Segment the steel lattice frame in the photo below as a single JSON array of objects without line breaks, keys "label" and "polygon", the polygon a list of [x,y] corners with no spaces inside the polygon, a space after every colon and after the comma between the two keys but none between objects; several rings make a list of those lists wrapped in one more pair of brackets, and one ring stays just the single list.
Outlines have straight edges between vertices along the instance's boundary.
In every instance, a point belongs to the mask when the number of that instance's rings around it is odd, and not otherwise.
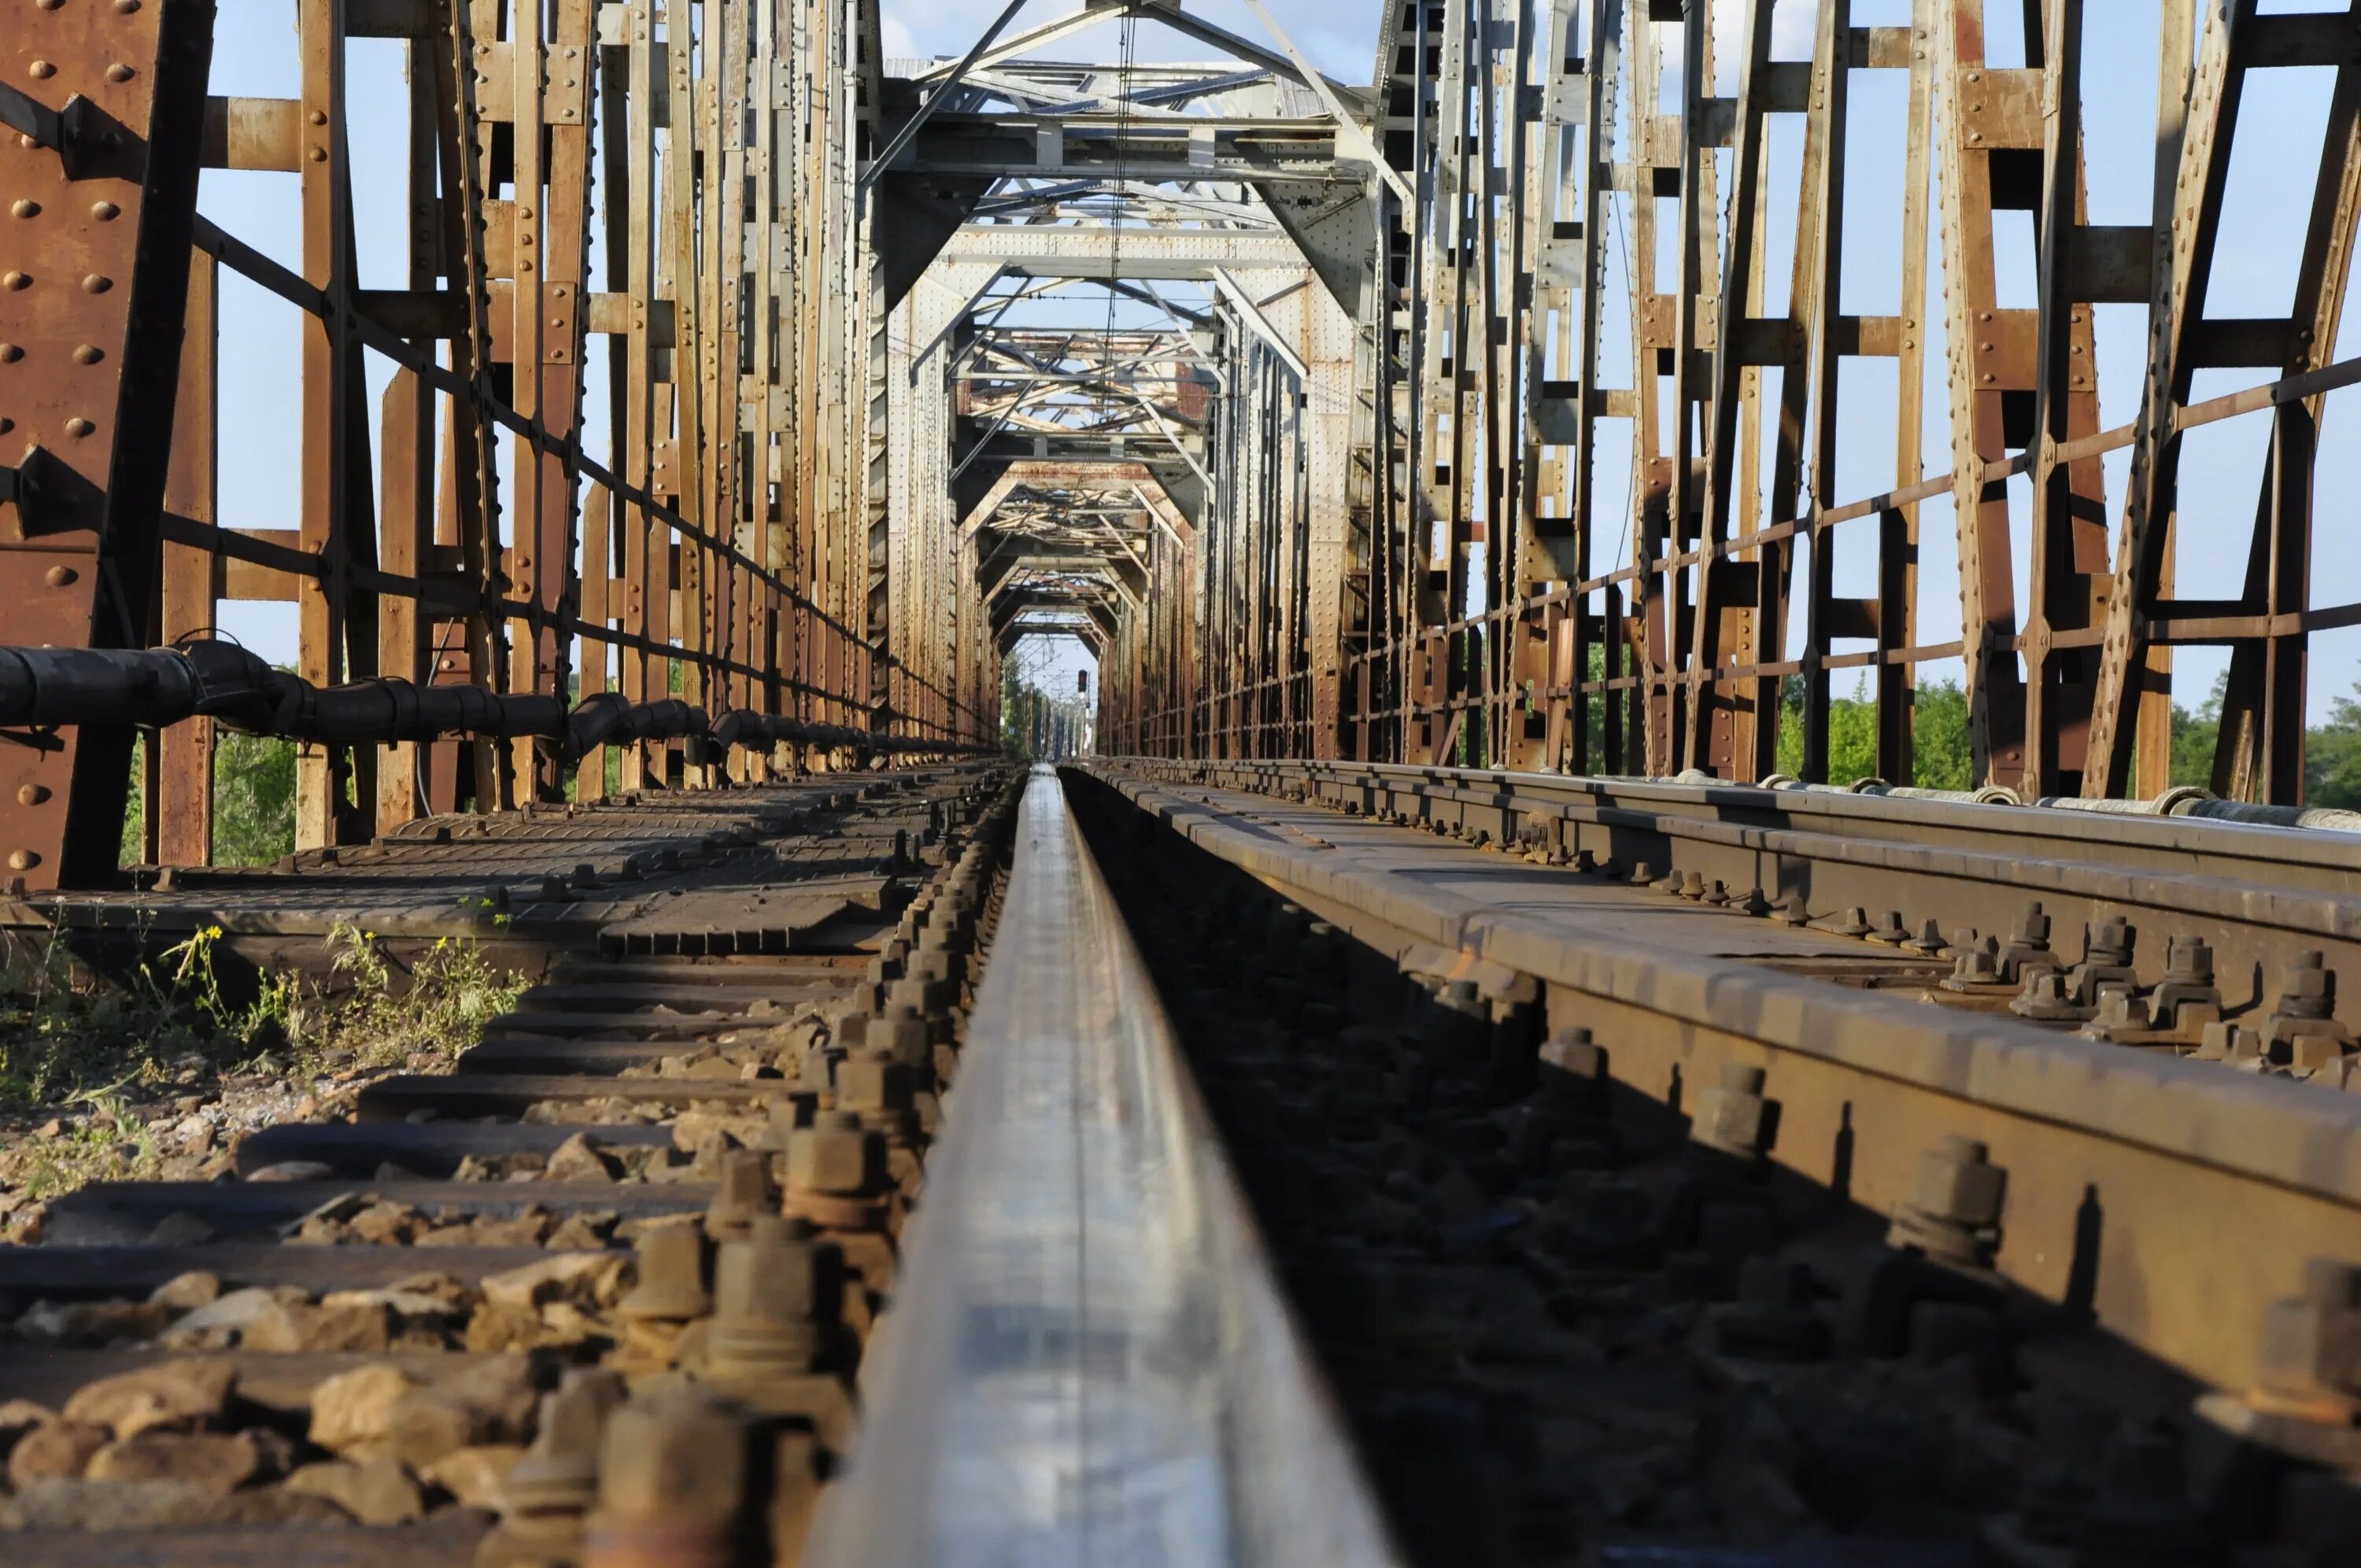
[{"label": "steel lattice frame", "polygon": [[[299,100],[207,98],[208,0],[27,0],[12,6],[0,76],[11,118],[63,115],[71,128],[0,145],[0,183],[17,210],[4,241],[13,285],[0,299],[0,431],[14,431],[0,468],[0,546],[30,592],[6,609],[0,641],[127,647],[212,630],[223,598],[291,599],[301,619],[298,674],[317,685],[385,675],[524,692],[665,696],[906,737],[982,740],[995,732],[996,681],[953,674],[946,642],[898,655],[869,585],[860,369],[851,351],[875,320],[851,171],[877,129],[875,7],[796,1],[298,0]],[[545,740],[304,745],[299,756],[298,845],[357,842],[423,812],[560,796],[561,762]],[[216,274],[226,267],[304,313],[302,360],[284,389],[301,430],[301,504],[294,529],[251,528],[216,510]],[[12,872],[37,886],[112,872],[130,731],[95,722],[8,748],[5,838]],[[407,192],[357,191],[348,170],[347,40],[400,38],[408,57]],[[198,719],[160,732],[146,815],[151,860],[203,865],[211,857],[211,724]],[[282,171],[302,185],[301,269],[283,268],[195,214],[199,166]],[[355,284],[356,207],[406,202],[407,287],[370,291]],[[706,757],[653,741],[628,747],[623,784],[709,782]],[[603,411],[585,405],[585,359],[609,356],[602,464],[583,450]],[[746,777],[829,761],[783,746],[732,763]],[[106,130],[73,129],[77,104],[98,104],[117,134],[104,159],[82,151]],[[366,355],[396,367],[381,407],[367,406]],[[578,764],[584,799],[607,789],[605,756]],[[604,222],[606,277],[590,276],[591,225]]]},{"label": "steel lattice frame", "polygon": [[[1088,5],[954,61],[885,62],[875,0],[300,0],[301,97],[208,99],[205,0],[22,0],[0,72],[6,287],[0,296],[0,541],[17,583],[0,642],[131,648],[211,630],[225,597],[293,600],[308,682],[398,677],[567,696],[664,696],[950,744],[995,735],[1002,652],[1029,630],[1082,636],[1102,659],[1100,744],[1116,752],[1325,757],[1765,777],[1793,724],[1806,778],[1828,769],[1832,671],[1873,675],[1878,772],[1910,779],[1918,668],[1956,657],[1966,673],[1977,781],[2031,794],[2157,794],[2168,768],[2174,646],[2231,651],[2214,789],[2271,803],[2301,798],[2307,639],[2361,620],[2361,605],[2313,602],[2311,511],[2323,401],[2361,370],[2333,359],[2361,192],[2361,30],[2356,10],[2263,16],[2251,0],[2162,12],[2152,226],[2089,223],[2080,0],[2027,0],[2022,66],[1988,61],[1982,0],[1914,0],[1905,26],[1856,26],[1850,0],[1816,0],[1806,58],[1777,48],[1771,0],[1386,0],[1371,86],[1327,81],[1282,36],[1245,39],[1162,0]],[[2308,66],[2334,78],[2287,314],[2249,320],[2208,295],[2241,101],[2272,72]],[[547,741],[487,737],[302,750],[299,842],[354,842],[423,811],[557,796],[564,758]],[[218,515],[215,279],[226,267],[304,313],[295,527]],[[5,853],[31,885],[112,872],[130,731],[97,723],[9,739]],[[344,43],[400,38],[410,58],[407,286],[357,287],[351,182]],[[194,211],[202,165],[283,171],[302,192],[302,264],[282,268]],[[2179,516],[2186,433],[2242,415],[2271,424],[2254,519]],[[149,857],[205,862],[213,739],[203,719],[154,737]],[[1889,488],[1839,494],[1845,361],[1893,360],[1898,406]],[[1863,72],[1900,78],[1902,197],[1888,209],[1847,209],[1848,144],[1896,128],[1854,104]],[[2131,425],[2099,428],[2093,318],[2106,305],[2146,310],[2145,377]],[[1223,58],[1122,68],[1036,53],[1121,16],[1180,31]],[[1159,323],[1093,343],[1029,337],[1019,304],[1110,288]],[[2176,591],[2175,537],[2227,528],[2250,542],[2243,581],[2194,598]],[[1894,313],[1846,313],[1843,261],[1867,236],[1899,250]],[[2035,304],[1998,302],[1993,214],[2029,213],[2038,249]],[[1917,600],[1924,555],[1956,554],[1964,635],[1925,641]],[[723,782],[702,748],[632,742],[625,784]],[[1920,389],[1938,362],[1948,388],[1949,462],[1922,452]],[[784,746],[726,764],[741,778],[824,761]],[[1836,592],[1847,552],[1874,560],[1868,595]],[[2198,375],[2249,372],[2246,391],[2194,400]],[[1612,505],[1620,427],[1629,427],[1631,510]],[[381,407],[366,406],[368,355],[397,367]],[[604,352],[609,406],[587,402],[585,357]],[[2128,492],[2110,498],[2101,459],[2128,452]],[[1927,502],[1950,507],[1952,543],[1921,532]],[[593,754],[573,786],[596,796],[609,774]]]}]

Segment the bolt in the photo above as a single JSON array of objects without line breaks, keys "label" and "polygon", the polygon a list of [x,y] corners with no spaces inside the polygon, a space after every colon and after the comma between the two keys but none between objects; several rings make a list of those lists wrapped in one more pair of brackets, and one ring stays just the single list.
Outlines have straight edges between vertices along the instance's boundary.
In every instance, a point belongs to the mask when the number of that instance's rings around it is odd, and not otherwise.
[{"label": "bolt", "polygon": [[705,1286],[706,1240],[700,1227],[681,1223],[651,1227],[641,1234],[636,1245],[637,1284],[618,1305],[618,1311],[627,1318],[646,1321],[686,1321],[708,1315],[711,1302]]},{"label": "bolt", "polygon": [[2214,982],[2213,951],[2202,938],[2175,938],[2169,945],[2166,978],[2167,982],[2209,987]]},{"label": "bolt", "polygon": [[1987,1145],[1961,1135],[1947,1135],[1935,1148],[1921,1154],[1909,1196],[1897,1209],[1887,1236],[1888,1245],[1914,1250],[1960,1266],[1980,1266],[1988,1263],[1999,1242],[1998,1223],[2005,1199],[2006,1171],[1989,1162]]},{"label": "bolt", "polygon": [[507,1475],[502,1493],[503,1514],[582,1514],[597,1499],[600,1431],[609,1412],[622,1402],[625,1390],[620,1375],[602,1368],[569,1368],[559,1388],[542,1396],[533,1443]]},{"label": "bolt", "polygon": [[753,1220],[778,1212],[778,1199],[772,1183],[768,1159],[757,1151],[733,1148],[723,1155],[717,1191],[704,1218],[705,1231],[718,1242],[741,1239]]},{"label": "bolt", "polygon": [[1771,1106],[1763,1094],[1767,1077],[1763,1069],[1738,1063],[1724,1063],[1719,1084],[1700,1091],[1691,1125],[1691,1137],[1695,1142],[1725,1154],[1752,1159],[1764,1151],[1772,1121]]},{"label": "bolt", "polygon": [[2326,1019],[2333,1014],[2334,1006],[2334,973],[2324,969],[2324,954],[2319,950],[2306,950],[2300,954],[2295,963],[2280,971],[2280,993],[2273,1012],[2287,1017],[2308,1020]]},{"label": "bolt", "polygon": [[809,1127],[796,1129],[786,1140],[786,1183],[791,1195],[866,1196],[881,1190],[885,1183],[885,1146],[883,1136],[862,1128],[858,1115],[845,1111],[816,1112]]},{"label": "bolt", "polygon": [[743,1418],[709,1394],[685,1388],[627,1402],[611,1412],[604,1427],[598,1507],[587,1520],[582,1568],[654,1568],[658,1564],[717,1568],[730,1560],[730,1537],[743,1500],[748,1433]]},{"label": "bolt", "polygon": [[844,1281],[843,1255],[834,1245],[816,1242],[813,1228],[804,1221],[765,1216],[750,1227],[746,1239],[723,1245],[717,1261],[714,1316],[708,1353],[708,1373],[719,1387],[808,1373],[818,1363],[823,1346],[820,1324],[835,1324],[840,1318]]},{"label": "bolt", "polygon": [[2086,962],[2118,967],[2130,963],[2134,935],[2126,922],[2118,917],[2110,917],[2086,927]]}]

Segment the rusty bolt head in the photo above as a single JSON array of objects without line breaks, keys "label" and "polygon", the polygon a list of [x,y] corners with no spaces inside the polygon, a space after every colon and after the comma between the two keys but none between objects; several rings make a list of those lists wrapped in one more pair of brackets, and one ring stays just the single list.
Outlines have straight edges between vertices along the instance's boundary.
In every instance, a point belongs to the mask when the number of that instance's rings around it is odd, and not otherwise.
[{"label": "rusty bolt head", "polygon": [[838,1108],[857,1113],[909,1112],[916,1088],[911,1069],[884,1051],[868,1050],[851,1056],[839,1066],[835,1078]]},{"label": "rusty bolt head", "polygon": [[[591,1520],[587,1562],[601,1561],[601,1533],[658,1525],[722,1533],[742,1503],[747,1432],[744,1421],[719,1400],[690,1388],[623,1403],[609,1414],[602,1441],[598,1507]],[[637,1561],[619,1553],[611,1561]]]},{"label": "rusty bolt head", "polygon": [[1540,1047],[1539,1061],[1546,1072],[1589,1083],[1603,1081],[1608,1073],[1608,1052],[1594,1041],[1589,1028],[1569,1027],[1554,1034]]},{"label": "rusty bolt head", "polygon": [[2086,927],[2086,956],[2090,961],[2120,965],[2129,961],[2134,935],[2128,924],[2119,917],[2110,917]]},{"label": "rusty bolt head", "polygon": [[674,1223],[651,1227],[641,1234],[636,1245],[637,1284],[617,1306],[623,1317],[641,1320],[685,1321],[704,1316],[711,1310],[706,1285],[706,1239],[698,1225]]},{"label": "rusty bolt head", "polygon": [[2296,962],[2281,971],[2281,993],[2276,1012],[2301,1018],[2324,1018],[2333,1012],[2334,996],[2333,971],[2326,970],[2323,952],[2310,949],[2300,954]]},{"label": "rusty bolt head", "polygon": [[2307,1264],[2304,1295],[2275,1302],[2267,1316],[2261,1346],[2259,1380],[2265,1388],[2278,1395],[2301,1398],[2326,1396],[2343,1402],[2361,1394],[2361,1269],[2341,1262],[2315,1259]]},{"label": "rusty bolt head", "polygon": [[723,1155],[717,1190],[706,1215],[706,1229],[717,1239],[731,1239],[743,1234],[745,1227],[760,1217],[776,1214],[778,1206],[766,1157],[756,1150],[732,1149]]},{"label": "rusty bolt head", "polygon": [[882,1135],[862,1129],[857,1115],[840,1111],[815,1113],[812,1126],[795,1130],[786,1139],[785,1177],[789,1190],[835,1195],[865,1195],[882,1189],[886,1180],[886,1146]]},{"label": "rusty bolt head", "polygon": [[1699,1091],[1690,1135],[1697,1143],[1724,1153],[1750,1157],[1763,1152],[1770,1119],[1770,1106],[1762,1092],[1766,1076],[1761,1068],[1732,1063],[1723,1066],[1720,1084]]},{"label": "rusty bolt head", "polygon": [[1972,1229],[1996,1224],[2005,1195],[2005,1170],[1988,1162],[1986,1146],[1976,1140],[1948,1135],[1938,1147],[1921,1154],[1915,1175],[1909,1206],[1932,1218]]},{"label": "rusty bolt head", "polygon": [[609,1413],[623,1400],[623,1384],[619,1375],[598,1368],[570,1369],[559,1389],[542,1396],[533,1443],[508,1475],[502,1489],[504,1513],[580,1513],[597,1498],[601,1430]]},{"label": "rusty bolt head", "polygon": [[840,1248],[817,1239],[813,1227],[803,1222],[772,1216],[755,1222],[744,1239],[720,1247],[716,1265],[714,1313],[718,1324],[836,1321],[841,1312],[844,1268]]},{"label": "rusty bolt head", "polygon": [[2173,940],[2169,948],[2167,981],[2202,986],[2211,986],[2214,981],[2213,950],[2202,938],[2193,937]]}]

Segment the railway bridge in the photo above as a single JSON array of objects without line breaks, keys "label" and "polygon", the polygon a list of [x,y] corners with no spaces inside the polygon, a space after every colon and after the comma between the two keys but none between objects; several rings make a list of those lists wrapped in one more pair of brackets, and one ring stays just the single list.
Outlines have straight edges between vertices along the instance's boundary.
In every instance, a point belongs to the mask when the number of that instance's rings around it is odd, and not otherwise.
[{"label": "railway bridge", "polygon": [[[2361,959],[2361,812],[2346,809],[2356,558],[2335,509],[2361,477],[2323,418],[2361,375],[2342,316],[2361,212],[2361,4],[2250,0],[0,0],[0,1551],[48,1564],[1426,1563],[2311,1568],[2361,1562],[2361,1055],[2336,981]],[[287,796],[266,854],[226,828],[274,768]]]}]

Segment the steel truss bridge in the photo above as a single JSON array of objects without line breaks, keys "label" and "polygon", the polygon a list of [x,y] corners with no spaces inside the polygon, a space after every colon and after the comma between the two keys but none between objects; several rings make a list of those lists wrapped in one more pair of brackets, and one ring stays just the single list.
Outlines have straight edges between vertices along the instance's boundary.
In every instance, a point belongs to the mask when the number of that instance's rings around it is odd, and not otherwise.
[{"label": "steel truss bridge", "polygon": [[[889,59],[880,0],[293,0],[296,96],[222,95],[214,0],[4,0],[0,81],[0,961],[36,940],[102,972],[203,938],[249,975],[303,969],[353,930],[402,961],[461,939],[533,981],[449,1072],[375,1075],[317,1120],[261,1128],[211,1175],[62,1194],[0,1265],[6,1526],[42,1530],[27,1561],[149,1561],[73,1509],[199,1439],[253,1449],[220,1498],[143,1492],[150,1520],[257,1531],[336,1497],[335,1562],[590,1563],[1105,1560],[1145,1540],[1267,1562],[1736,1561],[1681,1553],[1861,1530],[1861,1563],[2345,1563],[2361,1531],[2361,1052],[2335,985],[2361,959],[2361,818],[2305,799],[2313,641],[2361,624],[2361,601],[2314,556],[2361,211],[2361,5],[2230,0],[1380,0],[1367,76],[1306,56],[1298,4],[1008,0],[960,57]],[[242,1390],[102,1434],[91,1388],[162,1352],[196,1274],[287,1319],[280,1343],[201,1337]],[[391,1452],[323,1440],[328,1356],[401,1360],[434,1431],[518,1464],[498,1484],[403,1450],[390,1530],[357,1511]],[[230,732],[292,743],[296,853],[270,870],[214,864],[218,753]],[[498,1420],[441,1388],[452,1357],[562,1345],[573,1358]],[[269,181],[301,215],[280,252],[208,211],[209,170]],[[2174,754],[2180,649],[2225,669],[2211,757]],[[1093,708],[1016,678],[1043,638],[1083,645]],[[1968,772],[1934,787],[1927,716],[1957,671]],[[257,383],[236,339],[256,310],[297,323],[299,348]],[[241,514],[231,478],[280,463],[293,480],[286,515]],[[306,1503],[247,1409],[311,1433]],[[2116,159],[2118,87],[2154,75],[2157,116]],[[284,656],[232,636],[257,601],[294,607]],[[283,1536],[176,1541],[192,1563],[277,1555]],[[2301,194],[2257,223],[2240,188],[2266,165]],[[2262,111],[2300,87],[2315,109],[2300,141]],[[878,1382],[852,1373],[890,1304]]]}]

